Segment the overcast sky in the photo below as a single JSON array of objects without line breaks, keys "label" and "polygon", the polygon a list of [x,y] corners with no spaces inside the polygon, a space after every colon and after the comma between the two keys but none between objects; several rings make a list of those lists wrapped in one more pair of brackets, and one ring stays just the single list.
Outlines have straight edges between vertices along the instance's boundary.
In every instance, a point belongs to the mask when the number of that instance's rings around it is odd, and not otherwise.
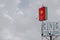
[{"label": "overcast sky", "polygon": [[41,23],[42,22],[38,21],[38,10],[42,5],[43,3],[43,5],[48,7],[48,20],[46,20],[50,22],[57,21],[59,22],[60,20],[60,0],[0,0],[0,40],[41,40],[41,35],[40,37],[41,29],[40,31],[41,27]]}]

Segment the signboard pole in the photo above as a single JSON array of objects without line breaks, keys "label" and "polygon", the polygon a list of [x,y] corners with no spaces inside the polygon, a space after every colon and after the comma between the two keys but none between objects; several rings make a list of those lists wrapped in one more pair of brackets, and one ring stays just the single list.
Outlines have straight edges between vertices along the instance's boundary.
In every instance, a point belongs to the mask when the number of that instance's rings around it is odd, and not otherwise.
[{"label": "signboard pole", "polygon": [[43,22],[42,20],[41,27],[41,32],[42,40],[43,40]]},{"label": "signboard pole", "polygon": [[52,37],[51,33],[49,33],[50,37],[49,35],[50,39],[51,40],[52,40]]}]

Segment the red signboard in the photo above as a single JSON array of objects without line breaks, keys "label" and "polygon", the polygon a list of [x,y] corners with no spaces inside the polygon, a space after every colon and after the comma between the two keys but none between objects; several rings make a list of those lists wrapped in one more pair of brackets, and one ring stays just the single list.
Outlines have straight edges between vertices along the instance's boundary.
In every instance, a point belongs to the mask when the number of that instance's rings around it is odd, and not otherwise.
[{"label": "red signboard", "polygon": [[39,8],[39,21],[43,21],[46,20],[46,7],[43,7]]}]

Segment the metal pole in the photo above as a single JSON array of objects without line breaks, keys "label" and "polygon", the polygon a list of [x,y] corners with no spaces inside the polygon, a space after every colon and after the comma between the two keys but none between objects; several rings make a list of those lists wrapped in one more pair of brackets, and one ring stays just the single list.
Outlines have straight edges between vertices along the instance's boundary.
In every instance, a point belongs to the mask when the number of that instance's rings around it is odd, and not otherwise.
[{"label": "metal pole", "polygon": [[42,40],[43,40],[43,22],[42,20],[41,27],[41,34]]},{"label": "metal pole", "polygon": [[52,40],[52,35],[53,34],[49,33],[50,37],[50,40]]},{"label": "metal pole", "polygon": [[50,40],[52,40],[52,36],[50,36]]}]

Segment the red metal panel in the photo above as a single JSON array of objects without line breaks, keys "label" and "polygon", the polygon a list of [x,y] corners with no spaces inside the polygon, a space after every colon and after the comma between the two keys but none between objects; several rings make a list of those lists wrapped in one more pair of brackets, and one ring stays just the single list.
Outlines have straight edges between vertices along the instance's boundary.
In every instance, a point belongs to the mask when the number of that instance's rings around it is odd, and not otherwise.
[{"label": "red metal panel", "polygon": [[46,7],[42,7],[40,8],[39,9],[39,21],[43,21],[46,20],[46,9],[45,11]]}]

